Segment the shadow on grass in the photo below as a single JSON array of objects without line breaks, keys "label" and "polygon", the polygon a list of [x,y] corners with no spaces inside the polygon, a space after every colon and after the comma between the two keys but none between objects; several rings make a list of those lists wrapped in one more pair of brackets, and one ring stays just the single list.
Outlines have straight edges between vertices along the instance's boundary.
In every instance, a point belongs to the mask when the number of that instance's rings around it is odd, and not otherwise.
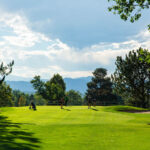
[{"label": "shadow on grass", "polygon": [[39,149],[40,148],[37,144],[41,142],[36,138],[33,137],[33,133],[28,132],[21,130],[21,123],[13,123],[7,119],[8,118],[0,115],[0,150],[34,150],[35,148]]},{"label": "shadow on grass", "polygon": [[115,112],[113,113],[119,112],[134,113],[150,113],[150,110],[148,109],[141,108],[137,107],[129,106],[118,105],[116,106],[107,106],[103,107],[103,110],[107,112]]},{"label": "shadow on grass", "polygon": [[71,110],[67,108],[62,108],[67,111],[71,111]]},{"label": "shadow on grass", "polygon": [[99,110],[95,108],[90,108],[95,111],[99,111]]}]

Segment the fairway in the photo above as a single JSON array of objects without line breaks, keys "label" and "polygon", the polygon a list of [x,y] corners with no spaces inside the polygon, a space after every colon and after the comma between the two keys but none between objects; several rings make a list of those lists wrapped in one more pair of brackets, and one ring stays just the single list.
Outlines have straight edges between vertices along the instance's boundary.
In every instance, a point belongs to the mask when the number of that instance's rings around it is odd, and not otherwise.
[{"label": "fairway", "polygon": [[95,108],[91,109],[87,109],[87,106],[69,106],[62,110],[57,106],[39,106],[36,111],[29,110],[29,107],[22,107],[0,108],[0,150],[65,150],[146,150],[150,149],[150,113],[132,113],[122,112],[116,111],[117,106],[103,107],[99,106]]}]

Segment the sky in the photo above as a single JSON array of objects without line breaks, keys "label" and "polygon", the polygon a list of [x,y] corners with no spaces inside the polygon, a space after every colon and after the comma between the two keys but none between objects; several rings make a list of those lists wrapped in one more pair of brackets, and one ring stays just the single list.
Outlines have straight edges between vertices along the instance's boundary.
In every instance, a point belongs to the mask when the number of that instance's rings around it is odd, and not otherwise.
[{"label": "sky", "polygon": [[64,77],[69,77],[74,78],[91,76],[93,71],[97,68],[102,67],[107,69],[109,75],[115,71],[115,61],[117,56],[121,56],[123,57],[131,50],[135,50],[141,47],[146,48],[150,48],[150,33],[147,29],[147,26],[150,22],[150,9],[142,11],[142,16],[140,20],[134,23],[129,23],[131,22],[121,20],[119,16],[108,12],[108,7],[112,4],[105,0],[50,0],[0,0],[0,62],[8,63],[12,60],[16,61],[12,73],[7,79],[12,80],[21,80],[30,79],[39,74],[43,79],[48,79],[54,75],[52,74],[58,73]]}]

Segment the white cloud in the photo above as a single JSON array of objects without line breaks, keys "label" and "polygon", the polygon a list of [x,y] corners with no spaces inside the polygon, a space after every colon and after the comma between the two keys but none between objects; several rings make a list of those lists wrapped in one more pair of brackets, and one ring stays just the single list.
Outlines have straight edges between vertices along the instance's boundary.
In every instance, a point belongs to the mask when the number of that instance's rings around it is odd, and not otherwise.
[{"label": "white cloud", "polygon": [[30,29],[28,27],[28,21],[24,18],[16,14],[11,14],[5,13],[0,16],[0,21],[1,25],[9,28],[13,31],[13,35],[6,36],[2,36],[2,37],[7,44],[9,44],[13,46],[24,47],[31,47],[35,45],[35,43],[40,42],[40,40],[47,41],[49,41],[49,39],[45,36],[39,33],[34,32]]},{"label": "white cloud", "polygon": [[139,47],[150,48],[150,33],[147,31],[143,31],[136,35],[130,38],[126,41],[118,43],[101,43],[80,49],[69,46],[58,39],[52,39],[48,37],[41,33],[34,32],[29,28],[29,24],[27,19],[17,14],[11,14],[5,13],[0,16],[0,27],[4,27],[0,30],[0,32],[4,29],[9,31],[9,34],[5,35],[4,36],[4,32],[0,37],[1,40],[0,45],[0,59],[3,61],[8,62],[15,59],[15,65],[12,74],[17,76],[28,77],[32,77],[38,74],[44,78],[48,78],[55,73],[59,73],[65,77],[72,77],[91,76],[92,72],[97,66],[102,67],[111,67],[115,65],[111,63],[116,59],[117,56],[123,56],[131,50],[139,48]]},{"label": "white cloud", "polygon": [[36,75],[41,75],[42,77],[43,78],[48,79],[54,75],[52,74],[56,74],[58,73],[64,77],[69,77],[74,78],[83,77],[92,76],[92,72],[90,71],[66,71],[61,68],[57,66],[47,66],[45,69],[44,66],[41,70],[41,68],[36,69],[38,68],[32,69],[34,68],[23,66],[25,67],[15,67],[13,75],[16,76],[20,76],[26,78],[32,78]]}]

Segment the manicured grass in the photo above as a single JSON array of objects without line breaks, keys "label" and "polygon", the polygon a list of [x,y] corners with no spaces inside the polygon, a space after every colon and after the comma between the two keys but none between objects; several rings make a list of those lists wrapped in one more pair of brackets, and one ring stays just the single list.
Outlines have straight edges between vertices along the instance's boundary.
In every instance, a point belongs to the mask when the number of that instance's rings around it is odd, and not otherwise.
[{"label": "manicured grass", "polygon": [[[129,107],[120,106],[102,107],[99,106],[93,109],[89,109],[85,106],[73,106],[65,107],[65,109],[61,110],[60,107],[54,106],[41,106],[37,107],[37,111],[32,111],[27,108],[29,107],[11,108],[0,108],[0,150],[35,150],[33,149],[42,150],[146,150],[150,149],[150,114],[136,113],[129,113],[117,110],[121,110],[132,109]],[[136,109],[138,108],[131,108]]]}]

